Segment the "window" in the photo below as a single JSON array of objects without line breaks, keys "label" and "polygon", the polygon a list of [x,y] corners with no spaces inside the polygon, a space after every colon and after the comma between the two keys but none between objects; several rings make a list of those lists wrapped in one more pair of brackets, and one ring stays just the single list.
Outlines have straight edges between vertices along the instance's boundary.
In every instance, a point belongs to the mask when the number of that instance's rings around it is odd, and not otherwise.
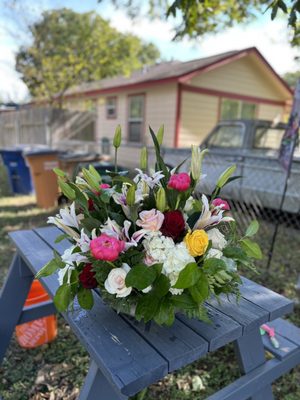
[{"label": "window", "polygon": [[144,121],[144,95],[135,95],[133,96],[129,96],[129,102],[128,125],[128,142],[136,142],[138,143],[142,141]]},{"label": "window", "polygon": [[[280,148],[283,135],[285,131],[285,127],[283,126],[268,127],[268,126],[262,127],[264,126],[260,126],[255,129],[254,146],[255,149],[262,149],[275,150],[278,152]],[[294,153],[295,158],[300,156],[300,146],[299,141],[297,141]]]},{"label": "window", "polygon": [[106,99],[106,115],[107,119],[113,119],[117,118],[117,97],[109,97],[107,98]]},{"label": "window", "polygon": [[230,147],[239,148],[243,146],[244,132],[244,126],[241,124],[236,124],[234,125],[226,125],[218,126],[215,131],[210,138],[208,142],[208,147]]},{"label": "window", "polygon": [[221,120],[236,119],[242,118],[243,119],[254,119],[255,117],[256,108],[256,104],[254,103],[245,102],[240,100],[226,99],[222,99],[221,110]]}]

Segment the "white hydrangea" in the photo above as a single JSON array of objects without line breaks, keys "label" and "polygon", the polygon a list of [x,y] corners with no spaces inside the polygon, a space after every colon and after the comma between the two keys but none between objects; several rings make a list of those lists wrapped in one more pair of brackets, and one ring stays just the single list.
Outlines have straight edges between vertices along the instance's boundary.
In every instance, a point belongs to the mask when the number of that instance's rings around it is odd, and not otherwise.
[{"label": "white hydrangea", "polygon": [[221,251],[217,249],[211,248],[206,255],[206,258],[214,258],[221,259],[221,258],[223,255],[222,251]]},{"label": "white hydrangea", "polygon": [[212,243],[212,246],[214,249],[223,250],[225,246],[226,248],[227,242],[224,236],[217,228],[214,228],[208,231],[207,232],[210,241],[211,239]]},{"label": "white hydrangea", "polygon": [[166,259],[168,254],[174,250],[175,244],[171,238],[163,236],[160,232],[151,232],[151,234],[147,235],[144,241],[143,240],[143,245],[146,251],[147,255],[151,257],[155,263],[163,263]]}]

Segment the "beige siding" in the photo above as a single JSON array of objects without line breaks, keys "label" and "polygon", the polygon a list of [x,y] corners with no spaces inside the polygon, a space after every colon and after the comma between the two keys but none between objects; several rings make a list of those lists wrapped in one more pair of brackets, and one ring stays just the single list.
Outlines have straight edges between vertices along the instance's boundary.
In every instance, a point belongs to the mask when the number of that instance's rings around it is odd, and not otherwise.
[{"label": "beige siding", "polygon": [[241,59],[226,64],[221,67],[201,74],[193,78],[189,83],[195,86],[211,89],[223,91],[250,96],[270,99],[275,100],[286,100],[289,95],[282,90],[278,90],[277,83],[276,85],[270,71],[266,71],[264,66],[255,58],[251,54]]},{"label": "beige siding", "polygon": [[181,118],[181,125],[179,137],[179,147],[186,147],[192,144],[199,144],[203,140],[218,121],[218,97],[187,92],[183,92],[182,95]]},{"label": "beige siding", "polygon": [[284,113],[284,109],[283,107],[270,105],[264,104],[260,104],[258,107],[258,116],[257,114],[258,119],[264,119],[273,121],[274,120],[283,120]]}]

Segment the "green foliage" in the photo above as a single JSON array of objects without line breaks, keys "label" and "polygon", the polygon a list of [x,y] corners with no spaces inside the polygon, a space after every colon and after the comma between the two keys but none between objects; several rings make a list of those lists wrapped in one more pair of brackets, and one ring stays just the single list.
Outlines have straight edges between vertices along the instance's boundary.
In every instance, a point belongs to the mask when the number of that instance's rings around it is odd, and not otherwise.
[{"label": "green foliage", "polygon": [[38,98],[45,98],[52,103],[62,104],[63,96],[69,88],[82,83],[94,81],[119,74],[128,75],[133,71],[145,65],[153,64],[160,56],[158,49],[152,44],[143,43],[139,38],[131,34],[122,34],[112,27],[107,20],[103,19],[95,12],[78,13],[66,8],[44,11],[40,20],[28,26],[33,40],[30,46],[21,46],[16,57],[16,69],[22,75],[22,79],[28,87],[32,96]]},{"label": "green foliage", "polygon": [[59,312],[63,312],[67,310],[69,306],[73,299],[73,295],[72,293],[71,286],[68,284],[63,284],[58,288],[54,297],[53,300],[56,307]]},{"label": "green foliage", "polygon": [[154,281],[156,277],[156,270],[153,268],[148,267],[142,264],[138,265],[133,266],[126,276],[126,278],[125,282],[127,287],[133,287],[137,289],[142,290],[146,288],[151,285]]},{"label": "green foliage", "polygon": [[250,257],[257,259],[261,259],[262,257],[262,253],[260,248],[258,244],[254,242],[247,238],[241,240],[241,245],[246,254]]},{"label": "green foliage", "polygon": [[[193,38],[197,38],[210,33],[222,32],[226,28],[231,27],[238,23],[246,23],[251,21],[257,17],[257,12],[264,13],[268,10],[271,10],[270,17],[273,21],[279,15],[278,11],[287,16],[287,23],[292,29],[294,33],[294,40],[299,40],[299,24],[300,0],[293,0],[289,1],[285,0],[238,0],[208,0],[204,1],[192,0],[173,0],[170,2],[167,0],[149,0],[146,15],[150,17],[167,18],[175,18],[175,35],[174,39],[179,39],[185,36]],[[131,17],[136,17],[141,14],[144,9],[140,7],[139,0],[112,0],[110,1],[118,7],[123,7]]]},{"label": "green foliage", "polygon": [[78,291],[77,296],[79,305],[84,309],[91,310],[94,304],[94,302],[93,295],[91,290],[81,287]]},{"label": "green foliage", "polygon": [[178,278],[174,286],[172,287],[179,289],[183,289],[188,288],[196,284],[200,277],[201,273],[200,269],[196,263],[190,263],[185,266],[185,267],[179,274]]},{"label": "green foliage", "polygon": [[175,309],[174,305],[171,300],[170,297],[166,297],[164,298],[163,298],[159,305],[159,307],[154,318],[155,322],[158,324],[162,325],[171,326],[173,323],[175,319]]},{"label": "green foliage", "polygon": [[245,236],[249,237],[253,236],[257,233],[259,228],[259,224],[257,220],[253,220],[248,227],[246,231]]}]

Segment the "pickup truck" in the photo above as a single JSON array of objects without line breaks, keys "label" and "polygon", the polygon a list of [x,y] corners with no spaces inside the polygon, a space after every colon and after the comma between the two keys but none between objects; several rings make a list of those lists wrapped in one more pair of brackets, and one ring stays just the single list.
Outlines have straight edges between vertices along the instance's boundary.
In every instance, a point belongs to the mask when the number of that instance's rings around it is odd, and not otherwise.
[{"label": "pickup truck", "polygon": [[[249,204],[253,207],[279,209],[284,189],[286,172],[278,161],[278,154],[282,136],[286,127],[283,123],[274,124],[270,121],[260,120],[229,120],[219,122],[200,145],[201,149],[208,148],[209,152],[205,157],[203,163],[203,174],[207,176],[201,180],[198,190],[203,193],[211,193],[218,177],[227,167],[233,164],[237,165],[236,175],[241,175],[242,179],[236,180],[224,187],[222,192],[224,197]],[[290,212],[296,214],[300,212],[300,151],[298,142],[294,156],[291,173],[283,206],[283,211]],[[176,166],[190,154],[190,149],[174,149],[164,148],[164,161],[171,167]],[[189,163],[185,163],[181,171],[187,170]]]}]

